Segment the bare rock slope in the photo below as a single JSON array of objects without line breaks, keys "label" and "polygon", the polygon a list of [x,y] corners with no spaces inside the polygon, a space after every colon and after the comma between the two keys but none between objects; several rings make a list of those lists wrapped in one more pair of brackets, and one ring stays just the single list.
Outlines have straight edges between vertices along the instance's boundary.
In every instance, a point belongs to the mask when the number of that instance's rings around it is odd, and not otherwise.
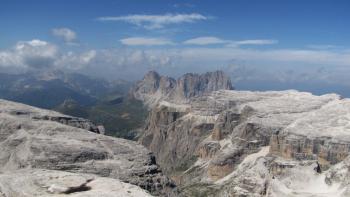
[{"label": "bare rock slope", "polygon": [[[350,179],[346,176],[349,172],[350,132],[350,100],[341,98],[335,94],[330,94],[319,96],[293,90],[258,92],[226,90],[218,90],[184,99],[172,99],[178,96],[162,97],[153,104],[145,129],[140,142],[154,152],[160,165],[182,188],[183,194],[187,196],[348,196]],[[154,96],[147,94],[148,98],[159,98],[157,90]]]},{"label": "bare rock slope", "polygon": [[0,193],[1,197],[46,197],[50,196],[55,197],[65,196],[78,197],[141,197],[139,196],[147,197],[151,195],[146,191],[137,186],[122,182],[120,180],[111,178],[101,177],[95,175],[75,173],[71,173],[62,171],[58,171],[37,169],[32,169],[28,170],[20,170],[13,172],[8,172],[0,175],[0,184],[1,188]]},{"label": "bare rock slope", "polygon": [[[86,120],[63,115],[58,113],[4,100],[0,100],[0,191],[6,196],[17,196],[5,191],[13,189],[11,181],[7,181],[11,175],[20,174],[18,170],[27,169],[40,169],[55,170],[51,173],[56,173],[61,176],[63,171],[80,174],[92,174],[96,177],[109,177],[108,181],[114,182],[110,184],[117,184],[121,181],[136,185],[156,195],[165,195],[172,190],[173,185],[171,181],[163,175],[156,163],[155,158],[151,152],[138,143],[122,139],[114,138],[88,131],[89,130],[99,130],[92,123]],[[27,176],[19,176],[19,181],[26,183],[25,179],[29,179],[28,184],[40,178],[39,176],[30,177],[31,172],[26,170]],[[49,175],[43,175],[43,178],[47,179]],[[102,178],[96,178],[96,180],[102,180]],[[35,196],[37,194],[28,192]],[[19,184],[16,181],[12,184]],[[45,170],[40,173],[44,174]]]}]

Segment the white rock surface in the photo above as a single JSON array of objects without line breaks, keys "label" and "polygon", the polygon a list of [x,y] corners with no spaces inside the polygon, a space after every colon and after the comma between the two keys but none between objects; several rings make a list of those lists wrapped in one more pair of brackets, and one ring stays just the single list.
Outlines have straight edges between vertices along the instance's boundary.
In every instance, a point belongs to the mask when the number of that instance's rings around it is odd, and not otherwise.
[{"label": "white rock surface", "polygon": [[[173,185],[169,179],[163,175],[155,160],[154,155],[144,147],[136,142],[102,135],[80,128],[76,125],[64,124],[67,122],[56,121],[55,117],[66,117],[74,119],[74,117],[65,116],[58,113],[4,100],[0,100],[0,173],[6,173],[15,172],[21,169],[42,169],[66,171],[80,174],[85,173],[103,177],[107,177],[116,179],[137,185],[157,195],[164,195],[169,192],[171,193]],[[1,190],[6,190],[6,187],[2,187]],[[18,191],[22,191],[19,186]]]},{"label": "white rock surface", "polygon": [[[35,169],[27,170],[21,170],[0,174],[0,196],[7,197],[58,197],[62,196],[79,197],[146,197],[151,196],[149,193],[137,186],[122,182],[116,179],[101,177],[95,175],[72,173],[61,171]],[[81,188],[74,191],[71,188]]]},{"label": "white rock surface", "polygon": [[318,109],[308,113],[306,117],[298,119],[288,126],[284,131],[284,132],[307,136],[308,138],[323,137],[331,137],[333,140],[350,141],[350,99],[345,99],[341,100],[336,100],[329,103],[325,105]]}]

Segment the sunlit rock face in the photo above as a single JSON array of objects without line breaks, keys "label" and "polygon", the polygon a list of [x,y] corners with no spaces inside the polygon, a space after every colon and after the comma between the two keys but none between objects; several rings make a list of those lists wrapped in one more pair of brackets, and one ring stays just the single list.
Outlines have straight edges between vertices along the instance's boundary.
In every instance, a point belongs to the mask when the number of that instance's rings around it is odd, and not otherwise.
[{"label": "sunlit rock face", "polygon": [[[85,120],[63,115],[52,111],[40,109],[17,103],[3,100],[0,100],[0,173],[8,173],[6,177],[2,176],[3,183],[11,173],[16,174],[18,170],[25,169],[43,169],[68,172],[82,174],[92,174],[96,177],[108,177],[119,181],[109,181],[113,184],[117,184],[121,181],[136,185],[156,195],[164,195],[171,194],[174,186],[174,184],[166,177],[162,173],[156,162],[154,155],[144,147],[136,142],[107,136],[99,134],[89,131],[91,127],[98,128],[90,122]],[[8,190],[7,186],[0,183],[0,193]],[[35,180],[41,178],[28,175],[28,180]],[[13,184],[17,184],[16,180]]]},{"label": "sunlit rock face", "polygon": [[[327,178],[337,165],[348,158],[350,139],[349,115],[350,111],[350,100],[341,98],[337,95],[333,94],[318,96],[308,93],[291,90],[259,92],[226,90],[219,90],[181,100],[163,97],[153,105],[142,137],[139,141],[154,152],[161,167],[180,184],[185,195],[219,196],[292,196],[296,194],[300,196],[346,196],[347,182],[339,178],[339,174]],[[295,177],[300,176],[304,170],[307,180],[302,181]],[[326,189],[318,191],[315,185],[320,185]],[[343,172],[348,170],[343,166]],[[308,186],[314,189],[307,189]]]},{"label": "sunlit rock face", "polygon": [[337,100],[330,102],[316,110],[309,113],[307,117],[301,118],[289,125],[280,133],[273,136],[271,146],[271,152],[286,158],[291,158],[299,160],[311,159],[318,160],[323,168],[327,168],[345,159],[349,154],[350,149],[349,122],[350,102],[347,98],[342,100]]}]

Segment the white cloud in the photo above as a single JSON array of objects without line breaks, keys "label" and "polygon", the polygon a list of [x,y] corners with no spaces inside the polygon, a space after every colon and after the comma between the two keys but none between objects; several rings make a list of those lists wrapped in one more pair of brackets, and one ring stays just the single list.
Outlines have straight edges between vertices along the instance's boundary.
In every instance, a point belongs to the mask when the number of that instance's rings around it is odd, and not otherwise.
[{"label": "white cloud", "polygon": [[76,33],[72,30],[68,28],[55,28],[51,30],[53,35],[62,39],[67,43],[73,43],[77,38],[77,37]]},{"label": "white cloud", "polygon": [[25,47],[26,43],[27,44],[34,47],[45,46],[49,45],[48,44],[46,41],[38,40],[39,39],[35,39],[30,41],[24,42],[19,42],[16,47],[18,48],[22,48]]},{"label": "white cloud", "polygon": [[55,64],[56,68],[66,69],[71,70],[77,70],[82,69],[86,66],[92,63],[96,59],[97,55],[97,51],[95,50],[90,50],[80,53],[76,53],[71,51],[67,53],[62,54],[61,56],[56,59]]},{"label": "white cloud", "polygon": [[0,67],[6,67],[27,68],[35,68],[52,67],[56,58],[58,54],[58,50],[56,46],[49,43],[45,41],[35,39],[30,41],[21,41],[16,44],[13,49],[2,51],[0,51]]},{"label": "white cloud", "polygon": [[221,44],[229,42],[230,41],[223,40],[219,38],[215,37],[207,36],[209,37],[199,37],[187,40],[183,42],[183,44],[200,45],[204,45],[217,44]]},{"label": "white cloud", "polygon": [[[256,73],[264,80],[264,76],[259,71],[270,71],[276,75],[283,78],[287,75],[278,74],[278,70],[282,70],[286,71],[298,69],[301,73],[312,68],[317,71],[319,67],[326,68],[327,74],[312,75],[312,78],[318,78],[331,76],[334,81],[344,79],[345,83],[350,84],[350,80],[345,77],[338,77],[350,73],[350,51],[346,50],[320,50],[306,49],[302,50],[292,49],[271,49],[231,48],[224,45],[221,47],[172,47],[167,49],[151,48],[142,49],[132,48],[102,49],[91,49],[87,50],[66,52],[51,43],[37,39],[35,40],[18,42],[15,46],[7,50],[0,50],[0,72],[4,72],[16,69],[21,72],[31,69],[60,68],[66,70],[71,70],[101,77],[107,77],[111,79],[121,78],[130,80],[140,78],[146,70],[156,69],[165,74],[173,76],[181,74],[185,72],[201,72],[223,68],[231,62],[244,62],[244,65],[258,69]],[[144,44],[148,45],[161,43],[159,41],[155,42],[135,40],[129,40],[129,44],[139,45]]]},{"label": "white cloud", "polygon": [[233,42],[233,44],[242,45],[264,45],[277,44],[278,42],[279,41],[275,40],[261,39],[263,40],[256,39],[258,40],[245,40]]},{"label": "white cloud", "polygon": [[244,45],[268,45],[277,44],[278,42],[278,40],[262,39],[256,39],[254,40],[249,40],[233,41],[229,41],[226,46],[227,47],[238,47]]},{"label": "white cloud", "polygon": [[322,50],[334,49],[339,48],[338,46],[334,45],[324,45],[314,44],[310,44],[312,45],[307,45],[306,47],[311,49]]},{"label": "white cloud", "polygon": [[252,62],[257,61],[257,62],[261,61],[272,62],[291,63],[300,65],[307,64],[325,65],[326,64],[334,66],[350,66],[350,52],[345,51],[339,52],[327,51],[309,50],[287,49],[267,49],[263,50],[255,49],[229,48],[221,47],[223,48],[190,48],[181,50],[181,56],[184,58],[188,58],[199,59],[205,62],[206,61],[219,62],[226,61],[234,59],[239,60],[251,61]]},{"label": "white cloud", "polygon": [[138,37],[131,37],[129,38],[125,38],[120,40],[121,43],[125,45],[134,46],[155,46],[166,45],[170,45],[174,44],[173,42],[167,39],[163,38],[156,38]]},{"label": "white cloud", "polygon": [[97,54],[95,50],[90,50],[90,51],[83,53],[80,57],[81,61],[84,63],[89,63],[92,59],[96,57],[96,53]]},{"label": "white cloud", "polygon": [[276,44],[279,42],[276,40],[265,39],[245,40],[237,41],[231,40],[227,40],[216,37],[210,36],[206,36],[204,37],[199,37],[187,40],[183,42],[183,44],[194,45],[207,45],[220,44],[224,44],[228,47],[238,47],[242,45],[265,45]]},{"label": "white cloud", "polygon": [[[187,72],[202,72],[224,68],[234,60],[246,64],[250,67],[256,68],[260,71],[275,73],[274,77],[279,76],[278,70],[290,70],[299,67],[300,72],[314,68],[325,67],[337,74],[345,73],[336,71],[343,68],[350,73],[350,52],[340,52],[307,50],[277,49],[254,49],[232,48],[223,47],[217,48],[193,47],[193,48],[149,49],[142,50],[138,49],[124,49],[98,50],[95,59],[90,63],[85,65],[81,70],[89,73],[111,78],[121,77],[125,79],[131,79],[140,78],[147,70],[154,69],[171,76],[178,75]],[[266,76],[258,72],[257,75],[264,79]],[[124,72],[117,72],[122,69]],[[103,69],[100,68],[103,64]]]},{"label": "white cloud", "polygon": [[120,16],[112,17],[114,16],[106,17],[100,17],[96,19],[99,21],[120,21],[128,23],[148,29],[152,30],[153,29],[160,29],[167,25],[185,23],[192,23],[197,21],[206,20],[210,18],[197,13],[193,13],[191,14],[176,14],[154,15],[132,15]]}]

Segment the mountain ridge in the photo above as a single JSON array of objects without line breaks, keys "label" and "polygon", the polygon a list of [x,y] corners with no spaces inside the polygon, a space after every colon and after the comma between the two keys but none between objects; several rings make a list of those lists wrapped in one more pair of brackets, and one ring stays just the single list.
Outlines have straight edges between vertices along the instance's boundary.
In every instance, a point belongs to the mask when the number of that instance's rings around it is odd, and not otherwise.
[{"label": "mountain ridge", "polygon": [[223,71],[219,71],[209,72],[202,74],[187,73],[176,79],[166,76],[160,76],[157,72],[153,71],[149,71],[142,80],[138,81],[133,87],[129,93],[130,96],[143,101],[147,104],[152,106],[160,100],[166,99],[179,100],[186,100],[192,97],[201,96],[207,93],[218,90],[222,89],[226,89],[230,90],[234,89],[232,85],[231,81],[229,77],[225,75]]}]

